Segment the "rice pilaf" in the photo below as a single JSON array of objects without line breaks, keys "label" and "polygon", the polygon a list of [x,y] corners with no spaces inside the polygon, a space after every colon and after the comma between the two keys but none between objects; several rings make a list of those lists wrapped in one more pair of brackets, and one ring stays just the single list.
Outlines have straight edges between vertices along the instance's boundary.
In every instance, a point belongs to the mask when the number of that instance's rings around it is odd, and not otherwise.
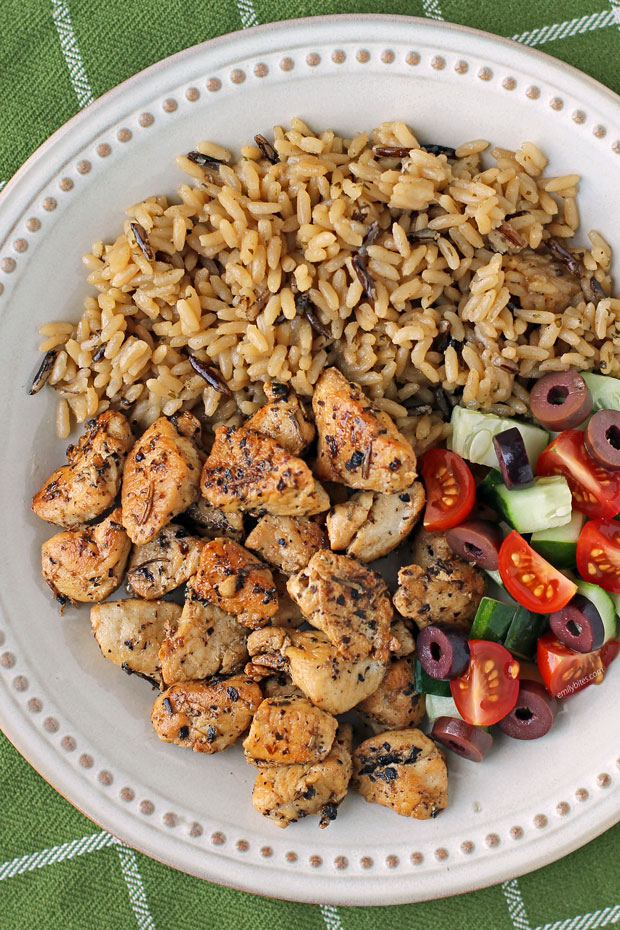
[{"label": "rice pilaf", "polygon": [[481,164],[487,141],[468,142],[456,148],[421,144],[403,122],[391,122],[348,139],[329,130],[316,134],[298,118],[288,130],[275,126],[272,145],[262,136],[242,148],[238,162],[222,147],[206,141],[176,162],[193,180],[178,187],[178,202],[155,195],[127,209],[123,232],[111,243],[96,242],[84,259],[88,283],[100,293],[86,298],[79,322],[50,323],[40,328],[49,368],[48,381],[58,393],[57,433],[66,438],[72,426],[111,407],[125,411],[141,430],[161,416],[196,407],[213,424],[237,425],[264,403],[263,381],[287,381],[303,397],[309,397],[324,366],[335,365],[391,416],[418,452],[446,438],[450,406],[456,402],[506,415],[528,413],[528,382],[546,372],[574,368],[620,374],[620,300],[612,297],[611,249],[598,232],[589,232],[590,248],[568,251],[564,244],[578,229],[577,176],[543,177],[548,161],[534,144],[526,141],[517,152],[491,147],[492,168]]}]

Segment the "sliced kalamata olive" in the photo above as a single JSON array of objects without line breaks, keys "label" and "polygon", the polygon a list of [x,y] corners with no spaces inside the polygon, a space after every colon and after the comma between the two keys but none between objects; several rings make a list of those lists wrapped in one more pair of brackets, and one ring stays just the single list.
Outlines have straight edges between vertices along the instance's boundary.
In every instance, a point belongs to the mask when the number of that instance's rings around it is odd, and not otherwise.
[{"label": "sliced kalamata olive", "polygon": [[496,434],[493,438],[493,443],[504,482],[508,489],[527,487],[533,483],[534,476],[522,435],[516,426]]},{"label": "sliced kalamata olive", "polygon": [[614,470],[620,469],[620,411],[607,409],[596,412],[589,421],[585,434],[585,444],[588,451],[593,458],[606,468]]},{"label": "sliced kalamata olive", "polygon": [[587,653],[598,649],[603,645],[605,638],[605,628],[599,612],[595,605],[589,599],[582,595],[576,594],[565,607],[551,614],[549,618],[549,625],[558,640],[568,647],[580,653]]},{"label": "sliced kalamata olive", "polygon": [[446,540],[452,551],[466,561],[473,563],[488,571],[496,571],[498,567],[498,559],[499,551],[502,541],[502,534],[498,525],[482,519],[471,519],[446,532]]},{"label": "sliced kalamata olive", "polygon": [[533,416],[547,429],[557,431],[578,428],[590,414],[593,406],[591,394],[582,376],[576,371],[551,372],[539,379],[532,389],[530,396],[530,408]]},{"label": "sliced kalamata olive", "polygon": [[469,663],[469,646],[466,633],[453,625],[439,623],[429,625],[421,630],[417,637],[416,644],[419,660],[425,672],[434,679],[456,679],[465,672]]},{"label": "sliced kalamata olive", "polygon": [[536,739],[545,735],[553,725],[557,708],[557,701],[548,693],[543,685],[536,681],[523,679],[520,683],[519,692],[515,706],[497,725],[506,734],[514,739],[529,740]]},{"label": "sliced kalamata olive", "polygon": [[474,762],[481,762],[488,752],[493,742],[493,738],[489,732],[480,727],[467,723],[461,719],[447,716],[443,716],[436,719],[430,735],[435,740],[454,752]]}]

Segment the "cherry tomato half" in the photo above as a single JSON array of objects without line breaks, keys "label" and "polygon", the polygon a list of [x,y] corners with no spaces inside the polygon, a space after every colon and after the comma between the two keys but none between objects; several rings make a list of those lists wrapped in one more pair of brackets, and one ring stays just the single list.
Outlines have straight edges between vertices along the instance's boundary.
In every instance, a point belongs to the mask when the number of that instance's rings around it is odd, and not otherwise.
[{"label": "cherry tomato half", "polygon": [[463,458],[456,453],[445,449],[434,448],[425,452],[421,458],[421,473],[425,484],[427,499],[423,526],[430,531],[446,530],[456,526],[465,520],[475,504],[475,483],[472,473]]},{"label": "cherry tomato half", "polygon": [[538,476],[562,475],[566,478],[572,494],[574,507],[588,516],[595,518],[605,517],[610,519],[620,513],[620,471],[610,471],[600,465],[588,454],[584,440],[584,433],[579,430],[567,430],[560,433],[539,456],[536,472]]},{"label": "cherry tomato half", "polygon": [[499,555],[499,570],[502,581],[508,591],[517,602],[534,613],[551,613],[564,607],[577,591],[577,586],[530,547],[528,543],[513,529],[503,541]]},{"label": "cherry tomato half", "polygon": [[572,650],[557,640],[551,632],[537,640],[537,663],[546,688],[553,695],[559,698],[567,697],[593,683],[601,683],[604,677],[604,666],[601,655],[601,650],[589,653],[579,653]]},{"label": "cherry tomato half", "polygon": [[620,651],[620,642],[615,639],[610,639],[598,650],[603,665],[605,669],[614,661]]},{"label": "cherry tomato half", "polygon": [[598,519],[589,521],[583,526],[577,545],[577,564],[578,570],[583,579],[598,585],[606,590],[616,593],[620,592],[620,522]]},{"label": "cherry tomato half", "polygon": [[470,664],[464,675],[449,682],[452,696],[459,712],[466,722],[473,725],[488,726],[495,724],[510,712],[516,703],[519,690],[519,664],[505,647],[498,643],[484,640],[469,640]]}]

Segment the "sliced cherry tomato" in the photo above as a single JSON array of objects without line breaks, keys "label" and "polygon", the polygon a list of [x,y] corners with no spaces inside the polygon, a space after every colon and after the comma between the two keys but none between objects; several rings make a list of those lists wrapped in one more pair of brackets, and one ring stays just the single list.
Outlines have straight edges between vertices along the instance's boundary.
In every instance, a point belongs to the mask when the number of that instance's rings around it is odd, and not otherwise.
[{"label": "sliced cherry tomato", "polygon": [[551,613],[564,607],[577,591],[577,586],[530,547],[528,543],[513,529],[503,541],[499,555],[499,570],[502,581],[510,594],[523,606],[535,613]]},{"label": "sliced cherry tomato", "polygon": [[620,471],[610,471],[599,464],[588,454],[584,440],[584,433],[579,430],[567,430],[560,433],[539,456],[536,472],[538,476],[562,475],[566,478],[572,494],[574,507],[588,516],[595,518],[605,517],[610,519],[620,513]]},{"label": "sliced cherry tomato", "polygon": [[519,664],[505,647],[498,643],[484,640],[469,640],[470,660],[468,669],[464,675],[450,682],[450,689],[458,711],[466,722],[473,725],[488,726],[495,724],[510,712],[516,703],[519,689]]},{"label": "sliced cherry tomato", "polygon": [[424,519],[424,527],[431,531],[445,530],[456,526],[465,520],[475,504],[475,481],[468,466],[460,455],[445,449],[435,448],[427,451],[421,456],[421,472],[426,489],[427,500]]},{"label": "sliced cherry tomato", "polygon": [[615,639],[609,639],[598,651],[605,669],[612,663],[617,656],[620,650],[620,642]]},{"label": "sliced cherry tomato", "polygon": [[606,590],[616,593],[620,592],[620,522],[598,519],[589,521],[583,526],[577,545],[577,564],[578,570],[583,579],[598,585]]},{"label": "sliced cherry tomato", "polygon": [[563,698],[575,693],[593,683],[600,683],[604,677],[604,665],[601,655],[601,650],[589,653],[577,653],[558,641],[551,632],[537,640],[537,661],[545,686],[550,693],[559,698]]}]

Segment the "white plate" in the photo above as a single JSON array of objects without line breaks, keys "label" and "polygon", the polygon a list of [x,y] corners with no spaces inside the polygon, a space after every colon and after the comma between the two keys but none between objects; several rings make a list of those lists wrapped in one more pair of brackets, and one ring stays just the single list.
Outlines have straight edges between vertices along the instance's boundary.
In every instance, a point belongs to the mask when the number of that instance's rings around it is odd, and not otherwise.
[{"label": "white plate", "polygon": [[543,742],[498,741],[491,756],[480,766],[450,757],[450,808],[433,822],[407,820],[350,793],[332,827],[320,832],[315,817],[282,831],[260,817],[249,801],[255,771],[245,766],[239,749],[210,758],[159,743],[148,721],[153,692],[103,660],[90,632],[87,607],[60,618],[39,577],[39,546],[50,530],[30,514],[29,497],[62,457],[62,445],[54,437],[52,392],[25,396],[36,358],[36,327],[46,320],[79,316],[84,290],[81,253],[95,238],[117,235],[126,206],[155,192],[172,191],[182,179],[172,159],[206,136],[233,148],[297,114],[315,126],[347,132],[399,117],[410,123],[422,139],[449,144],[483,136],[510,147],[530,138],[550,154],[553,173],[581,172],[583,228],[599,227],[620,250],[620,110],[617,97],[593,81],[545,56],[479,32],[407,18],[354,16],[303,20],[250,30],[200,45],[154,66],[103,97],[60,130],[25,165],[2,194],[0,220],[0,364],[2,505],[4,531],[0,539],[0,721],[9,738],[41,774],[98,823],[148,854],[196,875],[249,890],[299,900],[354,904],[391,904],[441,896],[484,886],[543,865],[588,841],[618,820],[620,805],[620,741],[617,722],[620,661],[603,684],[569,700],[552,733]]}]

